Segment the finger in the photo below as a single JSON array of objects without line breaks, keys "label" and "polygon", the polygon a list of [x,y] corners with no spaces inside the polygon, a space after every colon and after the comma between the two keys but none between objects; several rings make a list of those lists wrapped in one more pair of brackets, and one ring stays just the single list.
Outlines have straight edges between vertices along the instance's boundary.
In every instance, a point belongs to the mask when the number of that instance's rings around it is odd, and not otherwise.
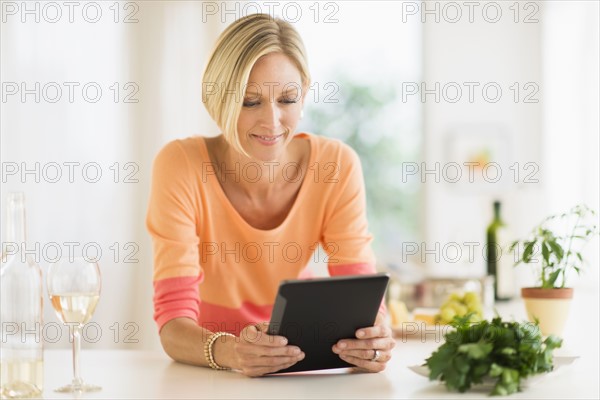
[{"label": "finger", "polygon": [[283,356],[298,356],[303,353],[300,348],[292,345],[280,347],[270,347],[262,346],[256,351],[258,351],[257,355],[262,356],[270,357]]},{"label": "finger", "polygon": [[252,344],[240,344],[236,349],[240,354],[244,354],[253,357],[296,357],[302,354],[302,352],[300,348],[296,346],[290,346],[274,347],[264,346]]},{"label": "finger", "polygon": [[249,376],[258,376],[279,371],[289,367],[295,364],[305,357],[304,355],[296,357],[288,358],[279,357],[271,358],[247,359],[243,360],[241,367],[242,373]]},{"label": "finger", "polygon": [[[341,355],[350,356],[358,358],[369,361],[372,361],[375,355],[375,350],[347,350],[338,354]],[[376,362],[388,362],[391,358],[391,352],[387,351],[380,351],[379,356]]]},{"label": "finger", "polygon": [[302,353],[297,355],[291,356],[278,356],[274,357],[258,356],[248,356],[242,361],[242,365],[248,368],[281,368],[281,365],[292,363],[293,364],[303,359],[305,355]]},{"label": "finger", "polygon": [[377,315],[376,320],[373,326],[384,325],[386,324],[386,315],[384,312],[380,311],[379,311]]},{"label": "finger", "polygon": [[358,349],[367,349],[372,350],[376,349],[381,350],[390,350],[394,347],[395,343],[394,339],[388,338],[376,338],[372,339],[363,339],[359,340],[355,339],[343,339],[337,342],[333,347],[334,352],[340,352],[345,350]]},{"label": "finger", "polygon": [[269,322],[264,321],[259,323],[254,324],[254,325],[259,331],[266,332],[268,331],[269,323]]},{"label": "finger", "polygon": [[263,322],[262,322],[254,324],[258,331],[266,333],[268,333],[270,324],[270,323],[265,321]]},{"label": "finger", "polygon": [[243,329],[240,334],[240,339],[247,343],[255,344],[263,346],[269,346],[278,347],[287,345],[287,340],[285,337],[276,335],[267,335],[267,326],[266,328],[263,322],[262,324],[250,325]]},{"label": "finger", "polygon": [[275,373],[282,370],[290,367],[294,365],[298,361],[294,361],[289,363],[277,365],[278,366],[260,367],[255,367],[246,369],[241,371],[246,375],[252,377],[258,377],[263,376],[270,373]]},{"label": "finger", "polygon": [[340,355],[340,358],[349,363],[356,366],[364,369],[370,372],[380,372],[384,370],[386,366],[386,364],[382,362],[365,360],[361,358],[356,357],[349,355]]},{"label": "finger", "polygon": [[358,339],[364,339],[380,337],[391,337],[391,328],[385,324],[383,325],[378,325],[371,327],[363,328],[356,330],[355,334]]},{"label": "finger", "polygon": [[290,367],[302,360],[300,358],[299,360],[295,360],[288,363],[280,364],[270,371],[272,372],[277,372]]}]

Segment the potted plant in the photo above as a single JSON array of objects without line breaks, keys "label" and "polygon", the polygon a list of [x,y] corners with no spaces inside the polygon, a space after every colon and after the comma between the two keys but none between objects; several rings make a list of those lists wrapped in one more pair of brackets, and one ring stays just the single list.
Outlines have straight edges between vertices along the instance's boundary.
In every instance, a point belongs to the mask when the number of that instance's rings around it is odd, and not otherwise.
[{"label": "potted plant", "polygon": [[569,275],[573,273],[579,274],[582,266],[586,263],[581,252],[583,246],[599,233],[596,223],[596,213],[585,205],[577,205],[567,212],[549,216],[533,229],[526,239],[513,242],[509,250],[516,253],[515,265],[524,264],[532,267],[536,275],[538,286],[522,288],[521,292],[530,322],[538,321],[542,334],[546,336],[552,334],[561,335],[567,318],[570,305],[573,295],[573,288],[565,286]]}]

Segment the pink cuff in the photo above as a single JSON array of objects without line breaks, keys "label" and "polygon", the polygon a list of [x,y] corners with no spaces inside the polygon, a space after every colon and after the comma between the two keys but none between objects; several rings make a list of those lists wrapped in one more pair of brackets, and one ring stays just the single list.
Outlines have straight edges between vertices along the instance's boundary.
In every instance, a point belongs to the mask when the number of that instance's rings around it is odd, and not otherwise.
[{"label": "pink cuff", "polygon": [[191,319],[197,322],[199,317],[200,298],[199,297],[199,284],[201,280],[201,276],[189,276],[164,279],[154,282],[154,319],[160,331],[167,322],[175,318],[186,317]]}]

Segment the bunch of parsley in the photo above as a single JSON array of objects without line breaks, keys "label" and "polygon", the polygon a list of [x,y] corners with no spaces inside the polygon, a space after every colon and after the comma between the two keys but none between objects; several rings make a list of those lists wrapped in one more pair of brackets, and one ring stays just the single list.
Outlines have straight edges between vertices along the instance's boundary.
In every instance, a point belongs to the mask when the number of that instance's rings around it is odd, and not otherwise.
[{"label": "bunch of parsley", "polygon": [[496,382],[490,395],[507,395],[520,391],[520,380],[529,376],[553,370],[553,349],[561,347],[562,339],[552,335],[543,340],[537,324],[512,322],[503,322],[498,316],[491,321],[483,321],[475,324],[469,323],[467,316],[460,318],[455,318],[452,325],[457,329],[445,334],[445,343],[426,360],[426,364],[430,371],[429,380],[441,379],[449,390],[466,391],[474,384],[482,383],[484,378],[493,378]]}]

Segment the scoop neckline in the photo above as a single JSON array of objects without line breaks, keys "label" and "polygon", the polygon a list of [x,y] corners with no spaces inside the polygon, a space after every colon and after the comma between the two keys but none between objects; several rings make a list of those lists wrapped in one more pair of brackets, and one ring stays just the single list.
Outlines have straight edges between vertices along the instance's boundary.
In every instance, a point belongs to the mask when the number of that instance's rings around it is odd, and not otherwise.
[{"label": "scoop neckline", "polygon": [[[298,205],[301,201],[301,199],[306,191],[307,183],[308,169],[314,164],[315,152],[315,144],[311,135],[303,132],[294,135],[294,137],[306,138],[309,142],[310,148],[310,152],[307,170],[304,175],[300,189],[294,203],[283,221],[277,226],[271,229],[260,229],[251,225],[244,219],[233,205],[225,193],[220,183],[217,178],[216,174],[209,174],[208,180],[211,181],[211,185],[216,186],[215,190],[217,194],[226,205],[234,214],[236,219],[247,228],[256,232],[267,233],[277,232],[283,228],[297,211]],[[202,158],[212,163],[205,140],[206,138],[200,135]]]}]

